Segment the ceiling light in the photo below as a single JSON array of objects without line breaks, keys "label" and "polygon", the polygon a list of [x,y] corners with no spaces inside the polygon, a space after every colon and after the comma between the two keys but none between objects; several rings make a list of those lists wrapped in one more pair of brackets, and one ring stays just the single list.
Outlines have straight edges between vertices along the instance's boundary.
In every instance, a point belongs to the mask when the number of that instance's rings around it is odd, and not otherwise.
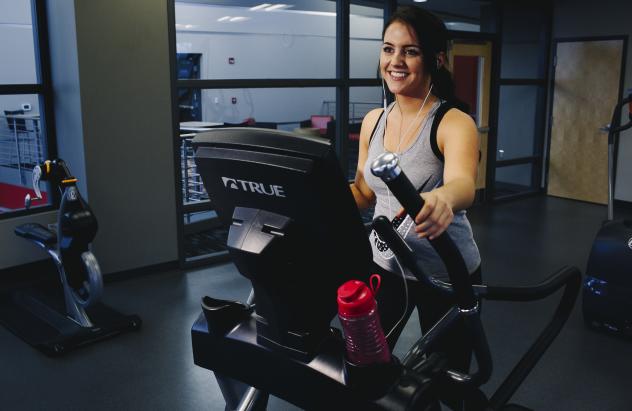
[{"label": "ceiling light", "polygon": [[231,19],[231,16],[226,16],[219,18],[217,21],[221,22],[224,21]]},{"label": "ceiling light", "polygon": [[257,6],[252,7],[248,10],[254,11],[258,10],[263,9],[272,5],[273,4],[268,3],[264,3]]},{"label": "ceiling light", "polygon": [[251,18],[240,16],[236,16],[238,17],[233,17],[228,21],[232,22],[235,22],[248,20]]},{"label": "ceiling light", "polygon": [[428,0],[412,0],[415,2],[425,2]]},{"label": "ceiling light", "polygon": [[265,11],[271,11],[288,8],[292,6],[285,4],[275,4],[271,6],[270,6],[265,9]]}]

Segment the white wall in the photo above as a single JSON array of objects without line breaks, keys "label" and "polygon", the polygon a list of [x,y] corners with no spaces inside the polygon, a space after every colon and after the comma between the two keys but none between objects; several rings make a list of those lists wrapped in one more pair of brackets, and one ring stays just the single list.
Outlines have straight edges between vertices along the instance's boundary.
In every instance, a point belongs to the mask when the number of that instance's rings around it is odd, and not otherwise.
[{"label": "white wall", "polygon": [[[167,3],[153,0],[90,0],[48,0],[52,69],[58,154],[71,164],[73,173],[80,178],[80,191],[89,201],[98,219],[99,228],[93,249],[104,273],[123,271],[177,260],[177,223],[175,193],[175,174],[171,100],[170,64],[167,9]],[[14,236],[13,227],[23,222],[35,221],[45,224],[55,221],[56,211],[0,221],[0,270],[46,257],[35,246]]]},{"label": "white wall", "polygon": [[[553,38],[624,35],[630,36],[632,32],[632,24],[630,18],[632,14],[632,2],[616,0],[602,0],[598,2],[587,0],[556,0],[554,9]],[[615,199],[627,201],[632,201],[632,162],[627,160],[632,157],[632,130],[628,130],[620,134],[620,143],[618,152],[617,177],[615,192]],[[632,55],[629,38],[625,68],[624,91],[632,87]]]},{"label": "white wall", "polygon": [[37,82],[35,63],[33,33],[31,22],[31,13],[30,0],[0,0],[0,57],[0,84],[31,84]]}]

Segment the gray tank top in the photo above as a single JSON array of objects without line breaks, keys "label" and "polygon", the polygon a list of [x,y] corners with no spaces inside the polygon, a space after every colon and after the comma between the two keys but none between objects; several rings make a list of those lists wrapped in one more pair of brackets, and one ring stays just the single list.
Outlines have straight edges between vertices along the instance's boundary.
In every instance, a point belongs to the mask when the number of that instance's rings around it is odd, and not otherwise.
[{"label": "gray tank top", "polygon": [[[443,163],[432,150],[430,139],[430,133],[435,114],[441,103],[435,102],[421,126],[418,136],[410,147],[400,154],[400,165],[407,176],[420,193],[430,191],[443,185]],[[384,150],[384,135],[387,116],[394,107],[393,102],[379,120],[370,141],[367,160],[364,167],[364,177],[368,185],[376,195],[376,202],[374,216],[384,215],[393,221],[401,206],[397,200],[389,191],[384,183],[370,172],[370,165]],[[447,280],[447,272],[444,264],[427,239],[419,239],[415,233],[412,219],[407,215],[402,221],[394,221],[398,231],[413,250],[424,272],[442,280]],[[467,266],[469,273],[473,273],[480,265],[480,256],[465,209],[455,213],[454,218],[447,231],[459,249]],[[390,249],[379,237],[376,232],[372,230],[370,237],[374,261],[382,267],[392,272],[399,273],[399,268]],[[406,276],[414,277],[407,269]]]}]

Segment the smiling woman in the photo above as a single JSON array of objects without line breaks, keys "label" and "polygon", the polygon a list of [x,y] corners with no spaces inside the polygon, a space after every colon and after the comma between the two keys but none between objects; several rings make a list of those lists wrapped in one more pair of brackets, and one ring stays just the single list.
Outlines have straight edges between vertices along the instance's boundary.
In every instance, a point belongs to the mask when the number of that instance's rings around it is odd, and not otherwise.
[{"label": "smiling woman", "polygon": [[[447,31],[443,23],[430,12],[414,7],[402,7],[396,11],[385,26],[379,66],[385,89],[394,95],[395,101],[383,109],[372,110],[366,115],[361,128],[358,163],[355,179],[351,186],[358,207],[362,209],[375,205],[374,216],[387,216],[414,252],[419,263],[426,272],[440,279],[446,279],[446,269],[441,260],[426,238],[433,239],[447,231],[463,256],[473,282],[481,282],[480,255],[464,210],[471,205],[474,197],[479,145],[475,124],[469,115],[459,109],[464,105],[455,98],[452,77],[446,67]],[[381,321],[389,335],[388,342],[392,349],[415,306],[420,310],[420,324],[424,334],[452,305],[451,298],[433,299],[406,269],[401,272],[402,280],[392,252],[374,230],[370,235],[376,272],[382,273],[382,287],[378,298]],[[425,201],[425,205],[413,220],[405,214],[382,180],[372,175],[369,169],[370,164],[385,151],[397,153],[401,167]],[[450,364],[457,369],[469,370],[471,349],[455,344],[465,340],[465,328],[459,327],[450,331],[438,346],[447,354]],[[461,405],[448,400],[447,405],[459,410]],[[407,297],[399,304],[403,293]]]}]

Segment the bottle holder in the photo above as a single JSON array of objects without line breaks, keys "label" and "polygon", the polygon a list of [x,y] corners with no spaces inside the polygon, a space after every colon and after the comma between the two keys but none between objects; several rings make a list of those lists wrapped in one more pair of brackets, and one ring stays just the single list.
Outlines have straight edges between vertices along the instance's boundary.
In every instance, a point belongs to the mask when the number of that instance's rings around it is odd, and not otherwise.
[{"label": "bottle holder", "polygon": [[400,377],[403,371],[403,367],[396,356],[391,356],[391,362],[387,363],[380,363],[369,365],[357,365],[352,363],[345,359],[345,367],[344,369],[346,382],[351,387],[355,389],[361,390],[371,397],[376,398],[383,396]]},{"label": "bottle holder", "polygon": [[201,306],[208,325],[209,333],[217,335],[224,335],[250,315],[252,308],[240,302],[216,299],[205,295],[202,300]]}]

